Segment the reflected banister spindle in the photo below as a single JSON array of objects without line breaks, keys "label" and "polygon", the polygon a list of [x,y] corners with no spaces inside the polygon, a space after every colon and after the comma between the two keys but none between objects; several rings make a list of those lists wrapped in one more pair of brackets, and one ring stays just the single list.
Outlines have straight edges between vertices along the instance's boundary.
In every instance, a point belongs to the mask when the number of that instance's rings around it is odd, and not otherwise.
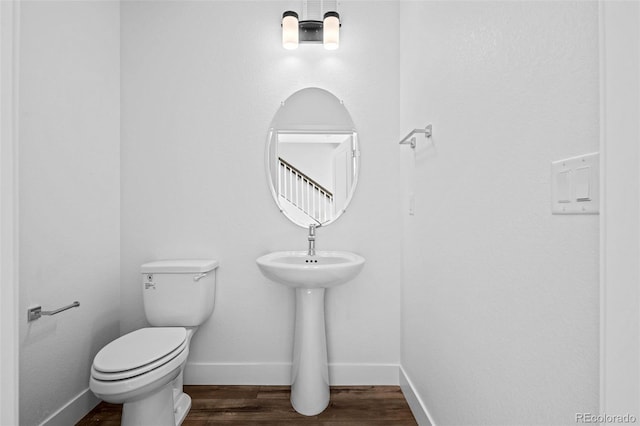
[{"label": "reflected banister spindle", "polygon": [[282,193],[282,184],[281,186],[282,178],[282,165],[280,164],[278,168],[277,177],[278,175],[277,184],[278,188],[277,193],[280,194]]},{"label": "reflected banister spindle", "polygon": [[287,175],[287,184],[288,182],[287,189],[287,198],[289,201],[293,201],[291,200],[292,186],[292,180],[291,171],[289,168]]},{"label": "reflected banister spindle", "polygon": [[324,222],[326,219],[326,202],[325,193],[322,191],[320,191],[321,198],[322,204],[322,218]]}]

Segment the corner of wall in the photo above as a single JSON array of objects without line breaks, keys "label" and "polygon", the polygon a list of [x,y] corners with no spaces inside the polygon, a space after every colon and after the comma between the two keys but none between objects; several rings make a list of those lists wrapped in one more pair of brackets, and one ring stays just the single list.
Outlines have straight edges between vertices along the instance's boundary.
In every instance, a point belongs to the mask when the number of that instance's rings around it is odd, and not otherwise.
[{"label": "corner of wall", "polygon": [[425,404],[403,367],[400,365],[399,372],[399,381],[402,392],[419,426],[436,426]]}]

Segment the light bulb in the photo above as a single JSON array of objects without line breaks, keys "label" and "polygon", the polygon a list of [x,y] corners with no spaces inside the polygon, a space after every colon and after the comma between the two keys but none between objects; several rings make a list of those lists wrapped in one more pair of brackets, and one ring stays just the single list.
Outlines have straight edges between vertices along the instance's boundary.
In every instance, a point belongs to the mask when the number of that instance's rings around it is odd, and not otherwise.
[{"label": "light bulb", "polygon": [[323,44],[326,50],[333,50],[338,49],[339,45],[339,30],[340,26],[339,13],[331,11],[324,14],[323,27]]},{"label": "light bulb", "polygon": [[284,48],[290,50],[298,48],[299,38],[299,34],[298,13],[291,11],[287,11],[283,13],[282,24],[282,43]]}]

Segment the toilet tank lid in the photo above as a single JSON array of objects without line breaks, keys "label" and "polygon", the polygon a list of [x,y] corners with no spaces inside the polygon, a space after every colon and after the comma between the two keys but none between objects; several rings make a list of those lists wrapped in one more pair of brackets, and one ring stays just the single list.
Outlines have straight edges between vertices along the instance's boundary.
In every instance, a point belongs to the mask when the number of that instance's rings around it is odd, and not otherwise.
[{"label": "toilet tank lid", "polygon": [[219,264],[218,260],[208,259],[180,259],[178,260],[162,260],[146,263],[141,266],[141,273],[201,273],[208,272],[217,268]]}]

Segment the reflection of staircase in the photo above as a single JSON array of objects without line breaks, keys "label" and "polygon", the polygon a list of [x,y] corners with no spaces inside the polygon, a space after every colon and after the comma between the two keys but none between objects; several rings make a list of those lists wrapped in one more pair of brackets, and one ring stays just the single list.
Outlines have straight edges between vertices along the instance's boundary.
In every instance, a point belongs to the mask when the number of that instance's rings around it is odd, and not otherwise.
[{"label": "reflection of staircase", "polygon": [[279,157],[278,195],[310,217],[321,223],[325,222],[333,217],[333,194],[311,178],[283,159]]}]

